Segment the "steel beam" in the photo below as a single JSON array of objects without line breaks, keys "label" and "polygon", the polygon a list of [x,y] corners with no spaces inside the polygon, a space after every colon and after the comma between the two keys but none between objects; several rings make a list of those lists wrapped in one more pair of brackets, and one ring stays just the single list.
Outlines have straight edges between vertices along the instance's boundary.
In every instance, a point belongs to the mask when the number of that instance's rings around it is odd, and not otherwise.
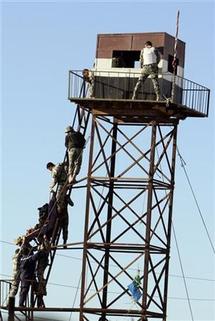
[{"label": "steel beam", "polygon": [[[169,262],[169,254],[171,234],[176,146],[177,122],[165,124],[153,121],[147,124],[123,124],[116,119],[108,121],[101,119],[95,112],[92,122],[86,201],[86,210],[83,253],[82,280],[80,303],[80,321],[88,320],[87,316],[90,307],[95,319],[100,321],[113,320],[113,315],[124,317],[133,315],[141,321],[156,319],[166,321]],[[140,289],[142,293],[142,299],[136,303],[138,310],[130,313],[123,307],[123,299],[125,303],[131,296],[127,288],[128,283],[132,282],[135,272],[132,271],[137,263],[142,272]],[[139,204],[144,197],[146,204],[141,211]],[[117,293],[113,294],[113,289],[117,289]]]}]

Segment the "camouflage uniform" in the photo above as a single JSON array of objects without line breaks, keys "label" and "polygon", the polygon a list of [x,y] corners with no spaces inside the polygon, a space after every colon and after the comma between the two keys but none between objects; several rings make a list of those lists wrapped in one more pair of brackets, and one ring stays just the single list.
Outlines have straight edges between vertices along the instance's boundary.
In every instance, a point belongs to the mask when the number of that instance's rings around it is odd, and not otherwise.
[{"label": "camouflage uniform", "polygon": [[52,169],[51,172],[51,173],[53,180],[50,186],[50,189],[52,192],[54,187],[57,183],[58,185],[56,193],[56,198],[59,210],[64,206],[64,200],[67,189],[66,186],[67,177],[67,173],[65,169],[65,164],[63,163],[55,165]]},{"label": "camouflage uniform", "polygon": [[65,131],[66,134],[65,139],[65,147],[67,148],[68,156],[68,174],[71,180],[74,176],[75,176],[79,174],[82,162],[82,154],[85,143],[85,140],[83,135],[79,132],[74,131],[72,127],[68,126]]},{"label": "camouflage uniform", "polygon": [[38,259],[36,271],[36,275],[38,280],[37,294],[38,298],[38,306],[44,305],[43,304],[42,296],[46,295],[47,294],[46,289],[46,281],[44,278],[44,274],[45,270],[48,265],[49,261],[48,257],[49,257],[50,248],[50,244],[46,237],[44,237],[43,242],[39,248],[41,250],[40,255],[40,256]]},{"label": "camouflage uniform", "polygon": [[20,282],[20,262],[22,254],[22,250],[20,249],[16,249],[15,253],[12,260],[13,260],[13,269],[12,284],[9,293],[9,297],[15,297],[18,291],[18,289]]},{"label": "camouflage uniform", "polygon": [[[158,66],[159,60],[160,58],[157,50],[153,47],[149,48],[144,48],[142,51],[141,49],[140,60],[142,68],[141,73],[137,82],[134,89],[132,99],[135,99],[138,89],[142,81],[143,84],[145,80],[150,76],[151,76],[152,81],[154,89],[156,96],[156,100],[160,100],[160,90],[158,80]],[[145,52],[145,50],[150,50],[151,52],[149,53]]]},{"label": "camouflage uniform", "polygon": [[93,72],[88,69],[84,69],[82,72],[83,78],[87,84],[86,93],[86,97],[92,98],[93,96],[94,98],[94,76]]}]

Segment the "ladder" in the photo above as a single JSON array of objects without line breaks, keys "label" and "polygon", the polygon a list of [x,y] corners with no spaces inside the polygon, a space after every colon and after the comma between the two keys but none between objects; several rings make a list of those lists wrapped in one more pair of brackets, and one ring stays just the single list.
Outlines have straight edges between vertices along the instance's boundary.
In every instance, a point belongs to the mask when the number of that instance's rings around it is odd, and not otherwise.
[{"label": "ladder", "polygon": [[[57,249],[62,229],[60,223],[59,218],[57,218],[52,233],[50,245],[51,245],[51,250],[49,253],[49,263],[46,269],[45,276],[44,275],[45,281],[45,285],[47,285],[49,280]],[[76,109],[72,124],[72,127],[81,132],[85,136],[87,129],[88,124],[90,115],[90,110],[85,110],[78,105],[76,105]],[[19,312],[24,316],[26,321],[33,321],[33,310],[37,301],[38,295],[31,291],[30,298],[26,301],[28,301],[27,305],[33,309],[30,311],[23,310]],[[41,228],[33,232],[27,236],[27,241],[30,241],[36,238],[40,233],[43,226]],[[79,97],[85,97],[85,82],[83,81],[81,88]],[[73,188],[72,184],[70,184],[67,189],[66,193],[70,196]],[[20,320],[18,316],[14,313],[14,320]],[[64,157],[64,162],[67,161],[67,150]],[[1,313],[0,314],[0,321],[3,321]]]}]

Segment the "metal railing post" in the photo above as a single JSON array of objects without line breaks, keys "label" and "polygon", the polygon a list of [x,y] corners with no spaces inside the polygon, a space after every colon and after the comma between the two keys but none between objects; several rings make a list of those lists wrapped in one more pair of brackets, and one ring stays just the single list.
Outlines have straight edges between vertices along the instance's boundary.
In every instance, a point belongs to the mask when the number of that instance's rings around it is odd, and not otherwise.
[{"label": "metal railing post", "polygon": [[8,302],[8,321],[14,321],[14,313],[15,301],[15,297],[9,297]]}]

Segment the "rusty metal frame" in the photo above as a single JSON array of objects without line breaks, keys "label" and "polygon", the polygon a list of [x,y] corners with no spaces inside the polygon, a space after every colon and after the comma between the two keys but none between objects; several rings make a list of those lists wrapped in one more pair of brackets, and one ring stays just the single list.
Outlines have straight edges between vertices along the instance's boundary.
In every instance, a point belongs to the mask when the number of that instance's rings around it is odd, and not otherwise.
[{"label": "rusty metal frame", "polygon": [[[171,235],[172,212],[176,148],[177,122],[165,124],[153,121],[145,123],[122,123],[115,119],[100,117],[97,113],[92,115],[91,137],[87,184],[85,224],[83,250],[82,279],[80,299],[80,307],[74,308],[46,308],[45,311],[67,311],[79,312],[79,321],[90,320],[92,313],[100,321],[112,320],[117,317],[136,317],[141,321],[156,319],[166,321],[170,243]],[[138,263],[144,272],[141,277],[142,283],[140,287],[143,294],[141,301],[137,302],[134,308],[128,310],[119,304],[126,298],[132,297],[126,286],[133,281],[135,265]],[[40,309],[30,307],[23,309],[15,308],[15,311],[21,311],[30,321],[33,317],[33,311],[39,311]],[[118,166],[118,157],[122,151],[131,162]],[[142,211],[136,209],[135,204],[144,197],[148,200]],[[148,143],[147,147],[143,150],[140,144],[135,141],[141,134]],[[111,294],[111,288],[113,284],[119,288],[117,293]],[[126,264],[119,257],[131,256]],[[115,227],[119,223],[118,219],[122,224],[116,234]],[[134,234],[138,241],[132,242],[130,236]],[[47,276],[48,280],[54,258],[54,254]],[[60,230],[54,239],[57,245]],[[83,117],[78,117],[78,123],[82,123]],[[83,121],[83,128],[87,125],[89,117],[87,122]],[[139,171],[139,175],[133,175],[134,171]],[[132,195],[122,196],[129,191]],[[136,126],[135,132],[128,132]],[[114,274],[113,267],[119,272]],[[142,232],[138,231],[141,224]],[[93,303],[96,297],[97,303]]]},{"label": "rusty metal frame", "polygon": [[[126,317],[134,315],[142,321],[155,319],[166,321],[169,261],[174,183],[176,148],[177,122],[170,124],[160,124],[152,121],[146,124],[137,124],[137,130],[129,136],[129,126],[133,128],[135,124],[120,124],[116,119],[104,121],[92,112],[91,142],[90,146],[86,202],[86,209],[83,252],[82,279],[80,299],[80,321],[88,320],[89,314],[98,315],[98,321],[112,320],[113,315]],[[142,299],[136,303],[136,307],[128,311],[120,305],[123,298],[131,296],[127,288],[128,282],[132,282],[134,275],[131,267],[139,260],[141,264],[141,269],[144,273],[141,278],[142,284],[140,288],[142,292]],[[147,204],[145,210],[141,213],[133,206],[143,196],[147,198]],[[134,141],[141,134],[148,140],[148,148],[144,150]],[[118,166],[118,156],[122,151],[130,160],[129,164]],[[113,283],[122,291],[113,296],[110,289]],[[139,168],[140,176],[127,176],[134,168]],[[131,255],[126,264],[119,257],[124,255]],[[140,240],[136,243],[131,242],[131,232]],[[132,196],[125,198],[120,193],[127,193],[132,190]],[[115,227],[119,222],[119,218],[122,223],[117,234]],[[138,223],[143,229],[142,235],[138,229]],[[118,273],[114,274],[113,267],[118,269]],[[150,132],[151,138],[145,133]],[[121,241],[127,238],[127,242]]]},{"label": "rusty metal frame", "polygon": [[[100,104],[96,107],[102,108],[100,111],[104,110],[110,100],[109,97],[115,102],[122,100],[129,102],[133,102],[132,98],[127,97],[128,92],[133,91],[133,87],[128,86],[127,82],[122,86],[122,78],[128,78],[129,81],[134,78],[138,78],[139,74],[132,72],[124,72],[120,70],[116,71],[112,70],[110,71],[98,70],[94,70],[94,77],[95,75],[94,83],[102,86],[103,88],[102,92],[96,92],[95,96],[96,100],[100,100]],[[176,78],[176,82],[182,90],[182,97],[181,102],[174,100],[174,108],[178,109],[177,114],[184,106],[188,113],[187,116],[196,117],[208,117],[209,112],[210,92],[208,88],[197,83],[177,75]],[[80,92],[85,94],[85,84],[82,80],[82,71],[78,70],[71,70],[69,73],[69,78],[68,99],[77,103],[81,103],[83,107],[83,98],[79,102]],[[168,82],[172,83],[172,74],[168,72],[161,74],[163,79],[168,80]],[[112,91],[113,87],[117,91],[117,95],[113,96]],[[117,79],[117,83],[113,86],[112,78]],[[149,92],[153,94],[151,82]],[[142,98],[141,104],[149,100],[145,100]],[[85,100],[88,97],[83,96]],[[88,100],[94,102],[91,98]],[[169,101],[167,105],[171,104]],[[176,108],[180,106],[180,109]],[[89,102],[87,102],[88,106]]]}]

